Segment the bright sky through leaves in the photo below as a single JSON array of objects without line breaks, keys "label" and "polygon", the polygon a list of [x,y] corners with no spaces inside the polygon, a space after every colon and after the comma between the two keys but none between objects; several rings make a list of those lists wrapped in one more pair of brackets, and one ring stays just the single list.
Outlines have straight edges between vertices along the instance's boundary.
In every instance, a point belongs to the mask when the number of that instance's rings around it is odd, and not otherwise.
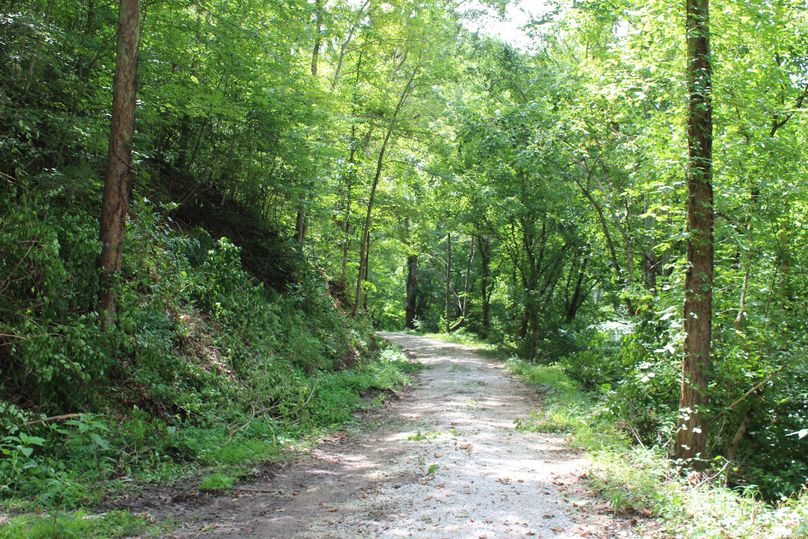
[{"label": "bright sky through leaves", "polygon": [[489,13],[484,16],[475,18],[466,22],[466,27],[473,31],[477,31],[483,34],[497,37],[505,42],[523,50],[529,49],[532,41],[523,28],[532,18],[540,16],[546,13],[548,9],[547,3],[543,0],[527,0],[517,1],[509,5],[504,18],[499,16],[494,9],[483,6],[478,0],[474,0],[468,4],[468,10],[484,10]]}]

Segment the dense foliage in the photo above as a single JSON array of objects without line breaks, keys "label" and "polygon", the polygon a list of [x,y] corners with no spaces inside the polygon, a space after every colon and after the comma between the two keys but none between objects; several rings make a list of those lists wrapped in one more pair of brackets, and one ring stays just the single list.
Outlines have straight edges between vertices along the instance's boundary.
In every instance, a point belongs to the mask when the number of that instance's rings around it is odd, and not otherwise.
[{"label": "dense foliage", "polygon": [[[548,15],[529,26],[533,45],[527,51],[467,29],[478,13],[456,0],[143,1],[132,193],[121,272],[117,277],[118,320],[112,329],[99,323],[99,225],[115,57],[117,2],[95,0],[0,0],[0,266],[0,496],[72,496],[63,485],[81,485],[74,473],[113,477],[178,462],[233,462],[266,454],[266,440],[278,441],[278,424],[290,431],[345,422],[361,389],[390,386],[402,380],[390,363],[369,364],[376,351],[370,327],[475,333],[536,363],[554,363],[589,390],[634,440],[667,449],[677,427],[686,264],[687,99],[683,5],[655,0],[548,2]],[[730,0],[713,6],[715,249],[708,455],[728,484],[772,499],[796,495],[806,482],[808,299],[808,11],[799,0]]]}]

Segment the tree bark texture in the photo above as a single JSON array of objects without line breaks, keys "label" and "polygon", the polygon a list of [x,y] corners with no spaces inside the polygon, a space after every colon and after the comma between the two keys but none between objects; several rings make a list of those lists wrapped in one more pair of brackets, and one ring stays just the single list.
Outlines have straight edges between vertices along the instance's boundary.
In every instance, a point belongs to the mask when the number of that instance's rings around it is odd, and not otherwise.
[{"label": "tree bark texture", "polygon": [[705,457],[707,427],[705,416],[710,365],[712,314],[712,292],[714,259],[713,226],[714,217],[712,179],[712,111],[711,96],[712,72],[709,39],[709,0],[686,0],[689,110],[687,123],[689,155],[687,174],[688,195],[687,206],[687,256],[688,266],[685,285],[684,315],[686,332],[682,370],[679,428],[676,435],[673,453],[676,458]]},{"label": "tree bark texture", "polygon": [[139,0],[120,0],[120,5],[116,65],[114,81],[112,114],[100,227],[100,239],[102,246],[99,262],[102,274],[102,283],[98,309],[105,325],[112,325],[115,320],[117,299],[115,291],[115,277],[120,270],[129,199],[132,182],[132,156],[137,88],[137,54],[139,42],[140,12]]},{"label": "tree bark texture", "polygon": [[451,286],[452,264],[452,252],[451,233],[447,233],[446,265],[445,282],[445,331],[447,334],[451,332],[450,313],[451,301]]},{"label": "tree bark texture", "polygon": [[418,259],[418,255],[409,255],[407,261],[408,274],[407,278],[406,289],[405,326],[408,329],[415,329],[415,324],[417,300],[417,285]]}]

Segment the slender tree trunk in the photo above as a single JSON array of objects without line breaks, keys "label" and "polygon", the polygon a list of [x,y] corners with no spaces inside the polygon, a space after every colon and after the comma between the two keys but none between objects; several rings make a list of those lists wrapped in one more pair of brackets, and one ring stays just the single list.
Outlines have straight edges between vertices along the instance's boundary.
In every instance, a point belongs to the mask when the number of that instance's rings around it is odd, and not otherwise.
[{"label": "slender tree trunk", "polygon": [[338,60],[332,80],[331,85],[331,89],[334,90],[338,83],[347,49],[350,44],[357,29],[358,28],[366,9],[370,5],[370,0],[366,0],[356,13],[357,13],[355,20],[353,22],[346,38],[342,43],[340,47],[340,51],[338,56]]},{"label": "slender tree trunk", "polygon": [[473,237],[470,237],[469,244],[467,262],[464,278],[463,289],[463,296],[459,304],[461,317],[462,319],[466,318],[468,306],[468,299],[470,294],[471,276],[471,272],[476,252],[476,245]]},{"label": "slender tree trunk", "polygon": [[[579,180],[574,178],[575,183],[579,186],[583,195],[590,203],[595,210],[605,238],[610,258],[611,265],[614,271],[618,282],[623,290],[628,289],[628,283],[623,271],[618,261],[617,250],[609,229],[609,227],[602,206],[597,202],[592,194]],[[629,314],[634,315],[637,311],[630,298],[625,297],[624,302]]]},{"label": "slender tree trunk", "polygon": [[407,261],[408,273],[406,287],[406,300],[405,327],[408,329],[415,329],[416,310],[417,300],[417,283],[418,259],[418,255],[409,255]]},{"label": "slender tree trunk", "polygon": [[538,312],[534,309],[527,313],[529,326],[529,342],[528,359],[533,362],[536,358],[538,350]]},{"label": "slender tree trunk", "polygon": [[[369,229],[368,234],[367,249],[366,249],[364,261],[364,270],[363,274],[362,281],[369,281],[369,274],[370,268],[369,263],[370,257],[370,253],[372,246],[372,241]],[[363,289],[363,296],[362,301],[363,309],[366,311],[368,307],[368,291]]]},{"label": "slender tree trunk", "polygon": [[104,324],[110,326],[114,324],[116,311],[115,277],[121,268],[122,244],[124,239],[129,197],[132,181],[132,151],[134,131],[137,87],[137,53],[139,42],[140,10],[139,0],[120,0],[117,54],[113,91],[112,115],[101,217],[100,236],[102,247],[99,263],[102,273],[102,283],[99,301],[99,310]]},{"label": "slender tree trunk", "polygon": [[355,292],[355,299],[352,311],[353,316],[357,315],[361,303],[362,295],[362,285],[366,269],[366,260],[368,248],[373,208],[378,185],[382,172],[384,163],[384,159],[388,144],[392,135],[393,128],[392,123],[388,128],[379,153],[374,177],[368,201],[364,225],[360,242],[359,263],[359,267]]},{"label": "slender tree trunk", "polygon": [[295,238],[301,248],[305,242],[306,230],[306,223],[305,194],[301,194],[301,199],[298,206],[296,217],[295,234]]},{"label": "slender tree trunk", "polygon": [[[317,78],[320,51],[322,43],[322,19],[323,13],[322,0],[315,0],[315,37],[312,52],[310,70],[313,77]],[[301,248],[304,246],[307,230],[306,202],[309,188],[309,183],[307,180],[303,193],[301,193],[296,216],[295,233],[295,238]]]},{"label": "slender tree trunk", "polygon": [[687,173],[688,195],[687,214],[688,246],[687,251],[688,269],[686,275],[684,313],[686,333],[682,369],[679,428],[677,432],[673,452],[676,458],[705,457],[707,430],[704,410],[708,403],[708,385],[710,365],[712,317],[712,295],[714,256],[713,232],[712,145],[711,63],[709,41],[709,0],[687,0],[688,90],[689,94],[688,133],[689,159]]},{"label": "slender tree trunk", "polygon": [[644,212],[647,216],[643,218],[644,234],[644,242],[646,246],[644,250],[643,257],[644,282],[646,289],[654,294],[657,288],[658,260],[652,246],[652,236],[654,228],[654,217],[648,215],[648,199],[645,195],[643,200],[644,206]]},{"label": "slender tree trunk", "polygon": [[574,291],[567,308],[566,317],[567,324],[571,322],[575,319],[578,310],[582,304],[586,296],[583,289],[583,285],[585,278],[587,265],[589,260],[588,256],[585,256],[580,265]]},{"label": "slender tree trunk", "polygon": [[490,240],[478,235],[478,242],[481,260],[481,337],[487,337],[490,329],[490,293],[489,289],[491,252],[490,254]]},{"label": "slender tree trunk", "polygon": [[[353,181],[355,177],[356,166],[357,142],[357,133],[356,124],[352,122],[351,127],[348,167],[346,178],[346,200],[344,233],[342,249],[341,281],[347,285],[347,269],[348,255],[351,243],[352,192]],[[361,69],[364,56],[363,51],[360,51],[356,66],[356,76],[351,104],[351,115],[355,117],[358,98],[358,91],[361,78]]]},{"label": "slender tree trunk", "polygon": [[[351,239],[352,198],[351,194],[353,170],[348,173],[346,180],[346,202],[344,220],[342,248],[341,273],[340,279],[343,283],[347,283],[347,268],[348,254],[350,247]],[[351,155],[353,159],[353,149]]]},{"label": "slender tree trunk", "polygon": [[[25,92],[27,93],[30,89],[31,85],[34,80],[34,74],[40,49],[40,43],[34,43],[25,79]],[[44,17],[44,25],[46,28],[49,24],[51,16],[53,4],[53,0],[48,0],[45,8]]]},{"label": "slender tree trunk", "polygon": [[312,52],[311,67],[311,72],[312,76],[317,77],[318,71],[319,56],[322,42],[322,27],[323,11],[322,0],[315,0],[315,39]]},{"label": "slender tree trunk", "polygon": [[396,121],[411,91],[419,66],[415,66],[400,95],[386,131],[378,156],[375,173],[370,192],[362,235],[360,240],[359,267],[355,292],[355,299],[352,311],[353,316],[357,316],[362,296],[363,275],[366,271],[366,259],[370,235],[373,208],[377,189],[382,173],[386,151],[394,130]]},{"label": "slender tree trunk", "polygon": [[451,302],[450,298],[451,290],[452,254],[451,233],[447,233],[446,265],[445,284],[445,332],[450,334],[450,310]]}]

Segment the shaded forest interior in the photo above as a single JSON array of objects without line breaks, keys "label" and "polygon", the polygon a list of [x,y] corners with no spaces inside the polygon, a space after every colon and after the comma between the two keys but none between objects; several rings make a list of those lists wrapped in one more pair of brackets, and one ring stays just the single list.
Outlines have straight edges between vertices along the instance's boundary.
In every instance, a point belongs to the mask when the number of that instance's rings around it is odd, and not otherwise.
[{"label": "shaded forest interior", "polygon": [[130,0],[0,0],[0,403],[0,496],[8,507],[83,507],[102,496],[94,483],[150,471],[159,480],[183,467],[265,459],[279,451],[279,431],[291,438],[346,422],[366,392],[397,387],[411,367],[375,336],[375,330],[415,330],[483,341],[531,363],[559,367],[633,443],[656,450],[736,491],[772,502],[798,499],[808,479],[808,116],[808,10],[800,1],[688,0],[553,1],[527,28],[528,47],[480,31],[474,22],[506,12],[507,2],[491,0],[472,7],[456,0],[195,0],[163,2]]}]

